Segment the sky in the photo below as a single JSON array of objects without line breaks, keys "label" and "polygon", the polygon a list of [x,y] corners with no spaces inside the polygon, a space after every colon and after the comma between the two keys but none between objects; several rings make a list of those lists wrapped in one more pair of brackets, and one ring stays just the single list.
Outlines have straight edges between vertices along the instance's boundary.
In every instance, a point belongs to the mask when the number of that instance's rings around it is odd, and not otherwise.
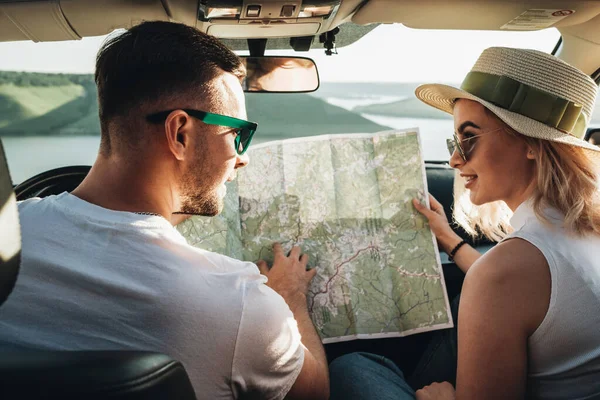
[{"label": "sky", "polygon": [[[550,52],[560,37],[555,29],[530,32],[484,31],[415,30],[395,24],[380,26],[351,46],[338,48],[338,55],[326,56],[318,43],[313,43],[313,49],[308,53],[295,53],[291,51],[268,52],[272,54],[309,56],[315,60],[322,82],[460,82],[472,66],[483,49],[492,46],[531,48]],[[0,70],[40,72],[93,73],[95,56],[105,37],[91,37],[77,41],[36,43],[30,42],[20,42],[0,43]]]}]

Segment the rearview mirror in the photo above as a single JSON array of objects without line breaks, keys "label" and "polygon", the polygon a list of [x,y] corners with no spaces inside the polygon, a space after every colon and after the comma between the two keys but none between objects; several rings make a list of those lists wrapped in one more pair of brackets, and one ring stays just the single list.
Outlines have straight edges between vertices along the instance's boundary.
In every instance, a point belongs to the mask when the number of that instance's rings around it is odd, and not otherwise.
[{"label": "rearview mirror", "polygon": [[311,92],[317,90],[319,86],[319,78],[317,69],[314,61],[308,58],[296,57],[278,57],[274,56],[258,57],[254,57],[242,56],[242,61],[246,67],[247,73],[243,86],[245,92],[273,92],[284,93]]}]

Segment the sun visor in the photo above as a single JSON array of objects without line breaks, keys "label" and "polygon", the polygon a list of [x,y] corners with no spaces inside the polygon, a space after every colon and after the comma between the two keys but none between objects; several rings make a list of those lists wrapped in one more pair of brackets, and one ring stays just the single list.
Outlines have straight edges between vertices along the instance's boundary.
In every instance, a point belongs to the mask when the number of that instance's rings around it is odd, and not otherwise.
[{"label": "sun visor", "polygon": [[25,35],[12,21],[7,15],[3,13],[0,5],[0,38],[2,38],[2,41],[21,41],[29,39]]},{"label": "sun visor", "polygon": [[38,2],[28,2],[0,3],[0,34],[4,41],[9,37],[13,40],[31,40],[35,42],[44,41],[55,41],[80,39],[80,36],[73,30],[62,11],[60,4],[57,2],[40,1]]},{"label": "sun visor", "polygon": [[382,23],[401,23],[409,28],[436,29],[502,30],[513,31],[539,30],[553,27],[557,28],[580,24],[593,18],[600,13],[600,2],[583,0],[553,1],[526,0],[520,1],[492,1],[470,0],[443,2],[436,0],[405,0],[401,1],[379,0],[370,0],[353,15],[352,21],[357,24]]},{"label": "sun visor", "polygon": [[144,21],[151,21],[158,20],[169,21],[169,16],[161,1],[157,0],[149,1],[132,1],[112,0],[92,1],[70,0],[61,0],[61,6],[65,16],[76,31],[83,37],[104,35],[118,28],[130,28]]},{"label": "sun visor", "polygon": [[26,1],[0,2],[0,37],[5,41],[31,40],[35,42],[74,40],[84,37],[105,35],[118,28],[129,28],[144,21],[159,20],[170,20],[167,11],[160,0],[146,1],[130,1],[114,0],[92,1],[70,0],[52,1]]}]

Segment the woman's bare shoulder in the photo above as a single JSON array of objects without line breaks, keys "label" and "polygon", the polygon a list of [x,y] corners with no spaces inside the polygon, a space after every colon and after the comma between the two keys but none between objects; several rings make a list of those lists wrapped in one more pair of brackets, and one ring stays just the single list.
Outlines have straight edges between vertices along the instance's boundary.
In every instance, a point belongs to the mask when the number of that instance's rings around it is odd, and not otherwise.
[{"label": "woman's bare shoulder", "polygon": [[497,245],[478,260],[468,271],[463,291],[473,292],[479,300],[492,302],[497,311],[511,313],[510,318],[519,319],[529,334],[533,333],[545,317],[549,304],[551,289],[551,278],[549,266],[543,253],[531,243],[523,239],[513,238]]},{"label": "woman's bare shoulder", "polygon": [[546,259],[543,253],[533,244],[523,239],[517,238],[512,238],[495,246],[480,258],[473,266],[469,272],[477,275],[485,276],[491,279],[516,279],[539,276],[549,274],[549,267]]}]

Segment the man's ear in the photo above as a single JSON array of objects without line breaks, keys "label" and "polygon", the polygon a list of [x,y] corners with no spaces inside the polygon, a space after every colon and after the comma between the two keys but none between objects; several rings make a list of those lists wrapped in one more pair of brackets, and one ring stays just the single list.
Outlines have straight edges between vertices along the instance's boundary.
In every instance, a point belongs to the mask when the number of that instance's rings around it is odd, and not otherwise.
[{"label": "man's ear", "polygon": [[528,144],[527,149],[527,158],[531,160],[535,160],[535,152]]},{"label": "man's ear", "polygon": [[171,152],[177,160],[181,161],[185,158],[186,152],[189,147],[189,134],[191,130],[191,119],[188,114],[181,110],[175,110],[166,117],[165,124],[165,134],[167,143]]}]

